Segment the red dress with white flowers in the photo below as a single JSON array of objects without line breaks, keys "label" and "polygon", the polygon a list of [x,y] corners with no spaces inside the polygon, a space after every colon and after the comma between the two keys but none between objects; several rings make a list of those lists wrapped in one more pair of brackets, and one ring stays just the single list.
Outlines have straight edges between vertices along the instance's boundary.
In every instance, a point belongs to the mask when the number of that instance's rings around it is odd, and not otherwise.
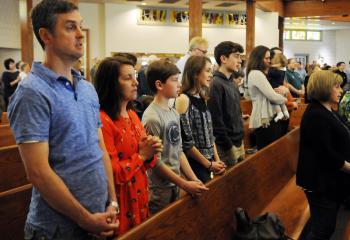
[{"label": "red dress with white flowers", "polygon": [[112,166],[117,197],[120,208],[119,220],[120,222],[118,236],[124,233],[131,228],[145,221],[149,215],[148,206],[148,182],[146,173],[146,169],[154,166],[157,160],[155,156],[149,164],[142,161],[138,153],[138,146],[141,136],[145,136],[145,131],[138,117],[134,111],[130,110],[128,112],[129,118],[125,118],[121,117],[114,121],[103,111],[100,112],[101,120],[103,125],[102,130],[105,145],[111,159]]}]

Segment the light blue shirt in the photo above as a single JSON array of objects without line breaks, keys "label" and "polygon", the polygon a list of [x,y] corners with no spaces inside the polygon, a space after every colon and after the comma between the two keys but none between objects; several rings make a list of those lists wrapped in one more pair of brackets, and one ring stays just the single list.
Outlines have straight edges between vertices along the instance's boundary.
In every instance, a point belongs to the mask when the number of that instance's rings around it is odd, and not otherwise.
[{"label": "light blue shirt", "polygon": [[180,82],[184,82],[182,80],[183,73],[185,66],[185,65],[187,61],[190,57],[191,55],[188,53],[185,55],[181,58],[180,58],[176,64],[176,65],[180,71],[180,73],[178,77],[178,79]]},{"label": "light blue shirt", "polygon": [[[24,143],[30,141],[49,142],[49,163],[54,172],[61,178],[75,198],[90,212],[104,212],[108,196],[106,176],[102,158],[103,154],[99,146],[98,129],[101,125],[99,117],[99,104],[97,95],[92,85],[76,72],[72,70],[74,86],[64,77],[57,74],[39,63],[34,62],[30,73],[17,89],[10,102],[8,109],[10,124],[15,136],[17,144]],[[51,208],[34,186],[26,224],[35,230],[44,231],[50,239],[59,228],[61,232],[72,231],[79,228],[72,220]]]}]

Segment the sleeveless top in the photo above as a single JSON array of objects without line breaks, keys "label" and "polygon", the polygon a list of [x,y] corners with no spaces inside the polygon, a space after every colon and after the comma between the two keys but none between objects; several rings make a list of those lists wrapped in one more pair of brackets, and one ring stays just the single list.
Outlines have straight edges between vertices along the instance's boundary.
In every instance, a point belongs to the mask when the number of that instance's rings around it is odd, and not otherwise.
[{"label": "sleeveless top", "polygon": [[185,94],[189,99],[189,106],[186,112],[180,115],[181,129],[181,133],[183,145],[183,151],[185,152],[190,149],[194,146],[200,151],[203,156],[209,160],[213,160],[214,156],[214,139],[211,115],[207,106],[206,101],[202,98],[196,97],[185,93]]}]

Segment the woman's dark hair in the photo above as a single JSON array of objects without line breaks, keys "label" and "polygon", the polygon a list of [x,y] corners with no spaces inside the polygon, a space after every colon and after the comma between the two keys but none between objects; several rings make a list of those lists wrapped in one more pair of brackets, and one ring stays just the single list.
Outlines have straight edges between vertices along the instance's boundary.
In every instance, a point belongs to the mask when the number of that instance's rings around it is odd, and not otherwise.
[{"label": "woman's dark hair", "polygon": [[191,93],[200,94],[201,98],[206,99],[208,99],[209,91],[209,89],[206,89],[202,87],[197,79],[197,77],[203,70],[204,72],[207,62],[211,63],[210,59],[206,57],[202,56],[191,56],[187,61],[184,68],[182,79],[182,92],[185,93]]},{"label": "woman's dark hair", "polygon": [[132,62],[134,67],[136,66],[137,62],[137,58],[134,54],[128,53],[116,53],[112,56],[115,57],[124,57],[128,59]]},{"label": "woman's dark hair", "polygon": [[10,65],[11,63],[15,63],[15,61],[11,58],[7,58],[9,59],[5,59],[4,62],[4,67],[7,69],[5,70],[10,70]]},{"label": "woman's dark hair", "polygon": [[[113,120],[119,119],[121,108],[121,104],[123,99],[123,95],[119,81],[120,74],[120,70],[123,65],[129,65],[133,66],[133,63],[128,59],[124,57],[107,57],[100,63],[97,69],[95,76],[94,83],[99,99],[100,105],[100,109],[106,112],[109,117]],[[127,107],[128,109],[132,108],[132,104],[130,101]]]},{"label": "woman's dark hair", "polygon": [[33,28],[34,33],[36,37],[43,49],[45,48],[44,42],[41,39],[39,33],[39,28],[43,28],[47,29],[50,33],[54,33],[55,26],[57,21],[57,14],[61,14],[73,12],[74,10],[78,10],[78,7],[72,3],[68,1],[60,0],[43,0],[33,8],[31,16]]},{"label": "woman's dark hair", "polygon": [[254,48],[250,54],[247,65],[247,75],[253,70],[258,70],[264,72],[266,71],[266,66],[264,62],[264,60],[266,53],[270,51],[269,48],[268,48],[264,46],[258,46]]}]

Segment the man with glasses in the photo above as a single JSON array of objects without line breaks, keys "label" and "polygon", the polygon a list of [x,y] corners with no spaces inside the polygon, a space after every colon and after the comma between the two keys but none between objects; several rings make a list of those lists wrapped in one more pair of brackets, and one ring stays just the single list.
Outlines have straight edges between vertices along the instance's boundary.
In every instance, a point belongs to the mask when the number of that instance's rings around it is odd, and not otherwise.
[{"label": "man with glasses", "polygon": [[189,45],[189,49],[188,53],[180,59],[179,60],[176,65],[180,71],[180,73],[178,78],[182,83],[182,73],[184,69],[185,65],[187,61],[190,56],[204,56],[207,54],[208,44],[207,40],[201,37],[196,37],[192,38]]}]

